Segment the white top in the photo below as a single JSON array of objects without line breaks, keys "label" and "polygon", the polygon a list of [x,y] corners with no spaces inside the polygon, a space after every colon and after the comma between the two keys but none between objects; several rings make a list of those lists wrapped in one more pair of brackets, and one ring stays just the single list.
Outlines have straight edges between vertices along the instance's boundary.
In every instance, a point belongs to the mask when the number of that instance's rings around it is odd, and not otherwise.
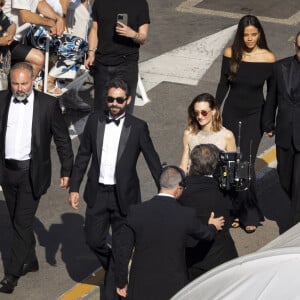
[{"label": "white top", "polygon": [[189,139],[189,144],[190,152],[192,151],[195,146],[202,144],[212,144],[216,145],[219,149],[224,151],[225,149],[225,145],[226,131],[225,127],[222,127],[220,131],[217,132],[207,131],[200,130],[197,134],[190,134]]},{"label": "white top", "polygon": [[5,139],[5,159],[23,160],[27,160],[31,158],[31,150],[32,128],[33,111],[34,97],[34,93],[32,92],[27,99],[28,103],[25,105],[22,103],[14,103],[13,101],[14,97],[11,98],[11,101],[8,114],[7,127]]},{"label": "white top", "polygon": [[27,30],[20,32],[20,27],[24,24],[19,16],[18,9],[23,9],[28,10],[35,13],[37,11],[37,7],[40,0],[6,0],[5,4],[3,8],[4,13],[17,25],[17,32],[14,38],[15,40],[20,41],[25,35]]},{"label": "white top", "polygon": [[63,13],[61,4],[59,0],[46,0],[46,1],[53,9],[58,15],[63,16]]},{"label": "white top", "polygon": [[125,118],[121,116],[116,119],[120,119],[120,123],[118,126],[113,122],[106,124],[105,126],[103,142],[101,160],[100,170],[99,183],[110,185],[116,184],[115,172],[119,145],[120,138]]},{"label": "white top", "polygon": [[76,36],[81,38],[85,40],[87,40],[88,31],[89,25],[91,19],[90,15],[90,11],[81,3],[81,0],[71,0],[67,11],[67,27],[68,33]]}]

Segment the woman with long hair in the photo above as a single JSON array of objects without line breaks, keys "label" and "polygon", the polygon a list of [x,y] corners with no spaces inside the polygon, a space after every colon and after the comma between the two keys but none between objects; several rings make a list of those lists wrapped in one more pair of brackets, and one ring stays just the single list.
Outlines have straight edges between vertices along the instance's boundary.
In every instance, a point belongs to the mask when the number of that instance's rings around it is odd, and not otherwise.
[{"label": "woman with long hair", "polygon": [[195,97],[188,108],[188,126],[183,135],[183,152],[180,166],[187,174],[189,170],[190,154],[194,147],[200,144],[208,144],[208,143],[216,145],[220,150],[227,151],[236,151],[235,139],[233,133],[224,127],[222,125],[222,120],[220,112],[216,104],[215,98],[210,94],[204,93]]},{"label": "woman with long hair", "polygon": [[[219,107],[224,103],[222,116],[224,125],[233,132],[235,137],[238,138],[238,123],[242,121],[240,147],[242,155],[242,160],[248,160],[252,156],[253,164],[256,157],[259,145],[264,129],[264,124],[263,111],[265,102],[274,97],[275,91],[275,86],[273,72],[275,57],[273,53],[269,50],[263,28],[257,17],[250,15],[245,15],[239,22],[232,46],[225,49],[222,64],[221,75],[216,95],[217,102]],[[260,221],[264,220],[263,215],[258,207],[255,186],[255,177],[254,170],[252,170],[252,181],[249,190],[238,193],[236,198],[237,208],[236,212],[246,232],[251,233],[255,231]],[[263,89],[266,82],[267,88],[266,99],[264,96]]]}]

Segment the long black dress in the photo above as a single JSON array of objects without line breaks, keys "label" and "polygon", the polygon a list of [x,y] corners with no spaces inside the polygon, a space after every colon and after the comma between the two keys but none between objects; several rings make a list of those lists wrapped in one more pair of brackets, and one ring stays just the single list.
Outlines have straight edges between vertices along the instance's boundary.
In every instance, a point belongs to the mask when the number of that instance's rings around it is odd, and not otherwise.
[{"label": "long black dress", "polygon": [[224,216],[225,222],[223,230],[218,233],[213,241],[200,240],[198,244],[195,247],[186,249],[186,258],[189,281],[193,280],[207,271],[225,262],[237,257],[237,251],[233,240],[230,234],[229,229],[232,219],[230,216],[230,211],[232,207],[230,199],[220,191],[218,183],[214,178],[204,176],[197,175],[187,177],[187,187],[184,191],[179,201],[182,205],[196,209],[196,215],[203,224],[207,224],[211,212],[214,212],[216,217]]},{"label": "long black dress", "polygon": [[[251,153],[253,165],[256,157],[260,141],[262,137],[263,110],[265,102],[275,96],[275,86],[273,73],[274,63],[254,62],[241,62],[239,68],[238,73],[232,81],[227,80],[230,73],[230,58],[223,56],[220,82],[217,89],[216,98],[218,104],[220,107],[230,86],[230,90],[224,104],[222,116],[223,120],[223,125],[234,133],[237,143],[238,141],[238,122],[241,121],[242,125],[240,145],[240,149],[242,154],[242,160],[249,161],[250,149],[251,142]],[[241,222],[244,226],[255,225],[264,220],[263,215],[258,207],[255,189],[255,175],[253,170],[252,175],[253,180],[249,190],[244,192],[239,192],[236,199],[238,203],[238,216]],[[266,99],[264,96],[264,84],[267,83]]]}]

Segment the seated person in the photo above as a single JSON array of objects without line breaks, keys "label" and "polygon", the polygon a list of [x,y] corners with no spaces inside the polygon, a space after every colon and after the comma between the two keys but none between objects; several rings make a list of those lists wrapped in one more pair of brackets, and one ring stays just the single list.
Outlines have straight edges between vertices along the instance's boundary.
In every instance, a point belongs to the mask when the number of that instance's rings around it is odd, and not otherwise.
[{"label": "seated person", "polygon": [[[74,36],[70,34],[65,33],[58,37],[52,37],[49,43],[49,51],[51,55],[55,55],[56,61],[49,71],[48,76],[47,89],[47,93],[57,96],[59,96],[64,92],[56,86],[56,78],[67,72],[74,67],[77,70],[83,62],[84,56],[87,50],[88,46],[87,42],[81,38]],[[42,51],[46,51],[46,41],[48,37],[47,29],[42,26],[34,26],[28,31],[27,36],[27,40],[29,44]],[[40,84],[39,87],[41,89],[44,87]]]},{"label": "seated person", "polygon": [[28,45],[22,44],[27,31],[23,29],[25,23],[47,26],[51,35],[61,35],[65,28],[63,19],[58,15],[54,11],[44,0],[16,0],[12,1],[8,0],[3,9],[7,16],[17,24],[17,33],[15,36],[14,41],[9,45],[12,57],[12,64],[22,61],[26,61],[32,65],[34,70],[34,76],[36,77],[44,65],[44,56],[42,52]]},{"label": "seated person", "polygon": [[231,259],[237,257],[237,253],[234,242],[230,234],[229,229],[231,222],[231,199],[222,193],[219,187],[217,180],[213,177],[219,158],[219,150],[214,144],[202,144],[195,147],[191,153],[191,167],[186,181],[187,187],[184,191],[180,199],[180,203],[185,206],[195,208],[198,219],[204,223],[208,222],[212,210],[216,217],[224,215],[225,223],[223,230],[219,232],[213,241],[209,241],[201,240],[195,247],[186,249],[186,257],[189,281],[193,280],[207,271]]},{"label": "seated person", "polygon": [[16,24],[11,21],[5,14],[2,9],[5,3],[5,0],[0,0],[0,90],[4,90],[8,88],[7,81],[7,74],[9,73],[10,65],[9,54],[9,50],[8,46],[12,43],[16,30]]},{"label": "seated person", "polygon": [[[66,73],[72,70],[74,74],[71,79],[74,79],[81,64],[83,64],[83,60],[88,47],[86,40],[88,24],[90,19],[88,11],[88,1],[84,1],[80,0],[79,2],[74,0],[69,1],[61,0],[47,0],[47,2],[57,14],[65,18],[67,31],[66,31],[60,36],[53,36],[50,42],[50,54],[55,56],[57,58],[55,63],[51,65],[48,75],[47,92],[56,96],[60,96],[64,91],[57,87],[57,78],[64,78],[64,74],[66,74],[66,78],[70,78]],[[47,29],[42,26],[35,26],[28,33],[28,37],[29,43],[40,50],[45,51],[45,47],[47,35]],[[74,13],[72,20],[69,11]],[[86,14],[80,18],[82,15],[82,11]],[[67,23],[72,21],[72,25]],[[67,15],[64,13],[66,9]],[[81,21],[80,25],[77,23]],[[75,19],[76,17],[81,19]]]}]

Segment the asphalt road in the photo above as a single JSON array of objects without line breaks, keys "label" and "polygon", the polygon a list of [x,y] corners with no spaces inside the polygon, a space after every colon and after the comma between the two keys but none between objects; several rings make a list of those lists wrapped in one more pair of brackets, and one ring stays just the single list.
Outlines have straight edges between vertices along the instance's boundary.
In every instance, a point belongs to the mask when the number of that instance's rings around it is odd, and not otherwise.
[{"label": "asphalt road", "polygon": [[[217,33],[236,24],[240,16],[248,13],[260,15],[270,47],[278,59],[293,55],[292,38],[300,28],[300,3],[294,0],[278,1],[271,0],[261,1],[243,1],[231,0],[223,1],[219,0],[189,1],[184,3],[180,0],[149,0],[151,15],[151,24],[148,43],[141,48],[141,62],[146,62],[170,51]],[[40,272],[32,273],[20,279],[18,286],[12,295],[0,295],[0,299],[19,299],[42,300],[57,299],[99,267],[99,263],[84,243],[83,229],[85,205],[81,202],[79,211],[72,210],[67,203],[67,193],[59,189],[59,164],[53,144],[53,168],[52,185],[48,192],[42,199],[35,219],[35,231],[37,239],[37,253],[40,263]],[[186,124],[186,112],[187,106],[195,95],[204,92],[215,93],[220,73],[222,51],[220,50],[216,58],[206,71],[203,77],[193,85],[182,83],[178,80],[162,81],[148,92],[148,97],[152,100],[147,105],[135,108],[135,114],[148,122],[153,141],[162,160],[172,164],[179,164],[182,148],[182,134]],[[250,236],[240,229],[233,230],[232,233],[240,255],[255,251],[273,239],[286,229],[289,216],[289,202],[280,187],[276,173],[273,168],[262,162],[261,166],[266,167],[259,172],[258,188],[259,202],[267,220]],[[11,230],[3,195],[0,193],[0,250],[3,263],[0,267],[1,275],[9,257],[9,246]],[[142,157],[138,164],[143,200],[149,199],[155,192],[155,185]],[[79,135],[82,130],[87,115],[67,110],[66,120]],[[259,150],[260,155],[274,144],[274,140],[264,137]],[[93,90],[90,88],[82,95],[87,103],[92,103]],[[97,288],[92,294],[88,295],[85,299],[99,299],[99,293]],[[74,150],[76,154],[79,141],[77,136],[73,141]],[[207,45],[207,52],[199,54],[209,56],[213,50]],[[80,299],[84,294],[78,294],[67,299]],[[224,41],[220,34],[214,42]],[[178,77],[185,75],[178,72]]]}]

